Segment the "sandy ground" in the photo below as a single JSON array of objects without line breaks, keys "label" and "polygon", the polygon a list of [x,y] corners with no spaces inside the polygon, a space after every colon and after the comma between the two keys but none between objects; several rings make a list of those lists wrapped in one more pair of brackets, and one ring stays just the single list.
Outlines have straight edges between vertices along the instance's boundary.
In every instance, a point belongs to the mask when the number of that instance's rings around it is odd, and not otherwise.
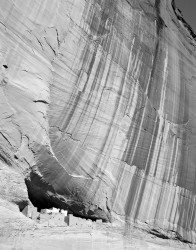
[{"label": "sandy ground", "polygon": [[159,250],[196,249],[196,246],[182,243],[178,241],[173,240],[161,239],[146,232],[134,228],[130,229],[129,233],[125,232],[123,228],[112,224],[101,224],[96,226],[92,229],[85,229],[73,227],[46,227],[42,225],[37,225],[22,231],[16,230],[10,234],[4,234],[0,239],[0,250],[6,250],[10,249],[19,250],[65,250],[134,250]]}]

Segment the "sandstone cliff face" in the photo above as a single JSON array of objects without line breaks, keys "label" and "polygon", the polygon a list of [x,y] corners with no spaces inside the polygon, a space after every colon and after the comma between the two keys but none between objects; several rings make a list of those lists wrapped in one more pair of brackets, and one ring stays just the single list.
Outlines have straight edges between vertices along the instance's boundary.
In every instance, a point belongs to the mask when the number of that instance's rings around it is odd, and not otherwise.
[{"label": "sandstone cliff face", "polygon": [[[64,208],[69,207],[75,214],[93,218],[102,218],[107,221],[117,217],[128,223],[144,223],[149,227],[165,233],[170,237],[178,237],[196,243],[195,225],[196,163],[195,145],[196,139],[196,99],[195,95],[196,87],[196,43],[171,0],[90,0],[42,1],[0,0],[0,52],[1,68],[0,101],[0,160],[6,171],[25,180],[31,201],[38,207],[53,205]],[[17,192],[21,204],[29,202],[26,193]],[[2,199],[18,204],[19,202],[11,199],[1,191]],[[16,190],[23,187],[24,183],[19,181]],[[12,188],[12,183],[8,182],[8,187]],[[4,175],[0,175],[1,183]]]}]

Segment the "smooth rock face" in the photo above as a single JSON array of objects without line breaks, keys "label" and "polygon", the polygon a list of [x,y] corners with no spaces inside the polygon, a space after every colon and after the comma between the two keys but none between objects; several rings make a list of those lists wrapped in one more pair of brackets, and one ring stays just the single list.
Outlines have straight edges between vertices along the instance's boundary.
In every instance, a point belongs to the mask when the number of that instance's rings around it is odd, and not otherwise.
[{"label": "smooth rock face", "polygon": [[[143,223],[171,237],[196,242],[195,224],[196,162],[195,146],[196,118],[195,114],[196,106],[195,88],[196,84],[196,43],[171,0],[68,0],[62,1],[0,0],[0,59],[1,63],[0,86],[0,161],[7,167],[6,171],[15,171],[25,178],[31,200],[36,206],[53,205],[63,208],[68,207],[76,214],[88,217],[102,218],[107,221],[115,217],[123,219],[127,223]],[[4,200],[17,203],[9,200],[7,195]]]}]

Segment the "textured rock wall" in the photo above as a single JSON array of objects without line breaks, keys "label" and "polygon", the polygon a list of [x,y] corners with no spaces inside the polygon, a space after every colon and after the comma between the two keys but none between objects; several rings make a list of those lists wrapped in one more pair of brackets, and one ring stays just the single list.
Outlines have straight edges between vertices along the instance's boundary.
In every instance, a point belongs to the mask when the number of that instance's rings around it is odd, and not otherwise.
[{"label": "textured rock wall", "polygon": [[195,142],[196,120],[195,116],[196,100],[195,94],[196,66],[195,41],[187,28],[174,10],[170,0],[88,0],[42,1],[0,0],[0,40],[1,76],[0,99],[0,160],[7,165],[7,169],[12,168],[26,178],[26,182],[32,202],[37,205],[51,204],[62,207],[68,207],[81,216],[102,218],[108,220],[116,216],[126,221],[127,225],[131,222],[145,222],[150,227],[166,231],[170,237],[182,237],[189,241],[196,241],[195,228],[195,196],[196,190],[195,181],[196,171]]}]

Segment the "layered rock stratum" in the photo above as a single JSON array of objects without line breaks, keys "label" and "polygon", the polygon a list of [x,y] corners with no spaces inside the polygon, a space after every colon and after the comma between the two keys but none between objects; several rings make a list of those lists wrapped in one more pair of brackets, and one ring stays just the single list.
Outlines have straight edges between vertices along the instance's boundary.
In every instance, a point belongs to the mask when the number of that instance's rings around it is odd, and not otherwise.
[{"label": "layered rock stratum", "polygon": [[[41,208],[53,206],[68,209],[78,216],[94,219],[100,218],[107,222],[120,221],[124,224],[125,231],[129,231],[130,225],[136,225],[146,231],[162,237],[177,239],[186,242],[196,243],[196,202],[196,115],[196,47],[195,36],[190,27],[185,21],[172,0],[48,0],[42,1],[0,0],[0,59],[1,63],[0,84],[0,200],[2,223],[0,228],[4,235],[10,230],[31,228],[36,225],[29,220],[25,224],[23,216],[19,212],[29,203]],[[17,219],[20,223],[12,224],[13,218]]]}]

